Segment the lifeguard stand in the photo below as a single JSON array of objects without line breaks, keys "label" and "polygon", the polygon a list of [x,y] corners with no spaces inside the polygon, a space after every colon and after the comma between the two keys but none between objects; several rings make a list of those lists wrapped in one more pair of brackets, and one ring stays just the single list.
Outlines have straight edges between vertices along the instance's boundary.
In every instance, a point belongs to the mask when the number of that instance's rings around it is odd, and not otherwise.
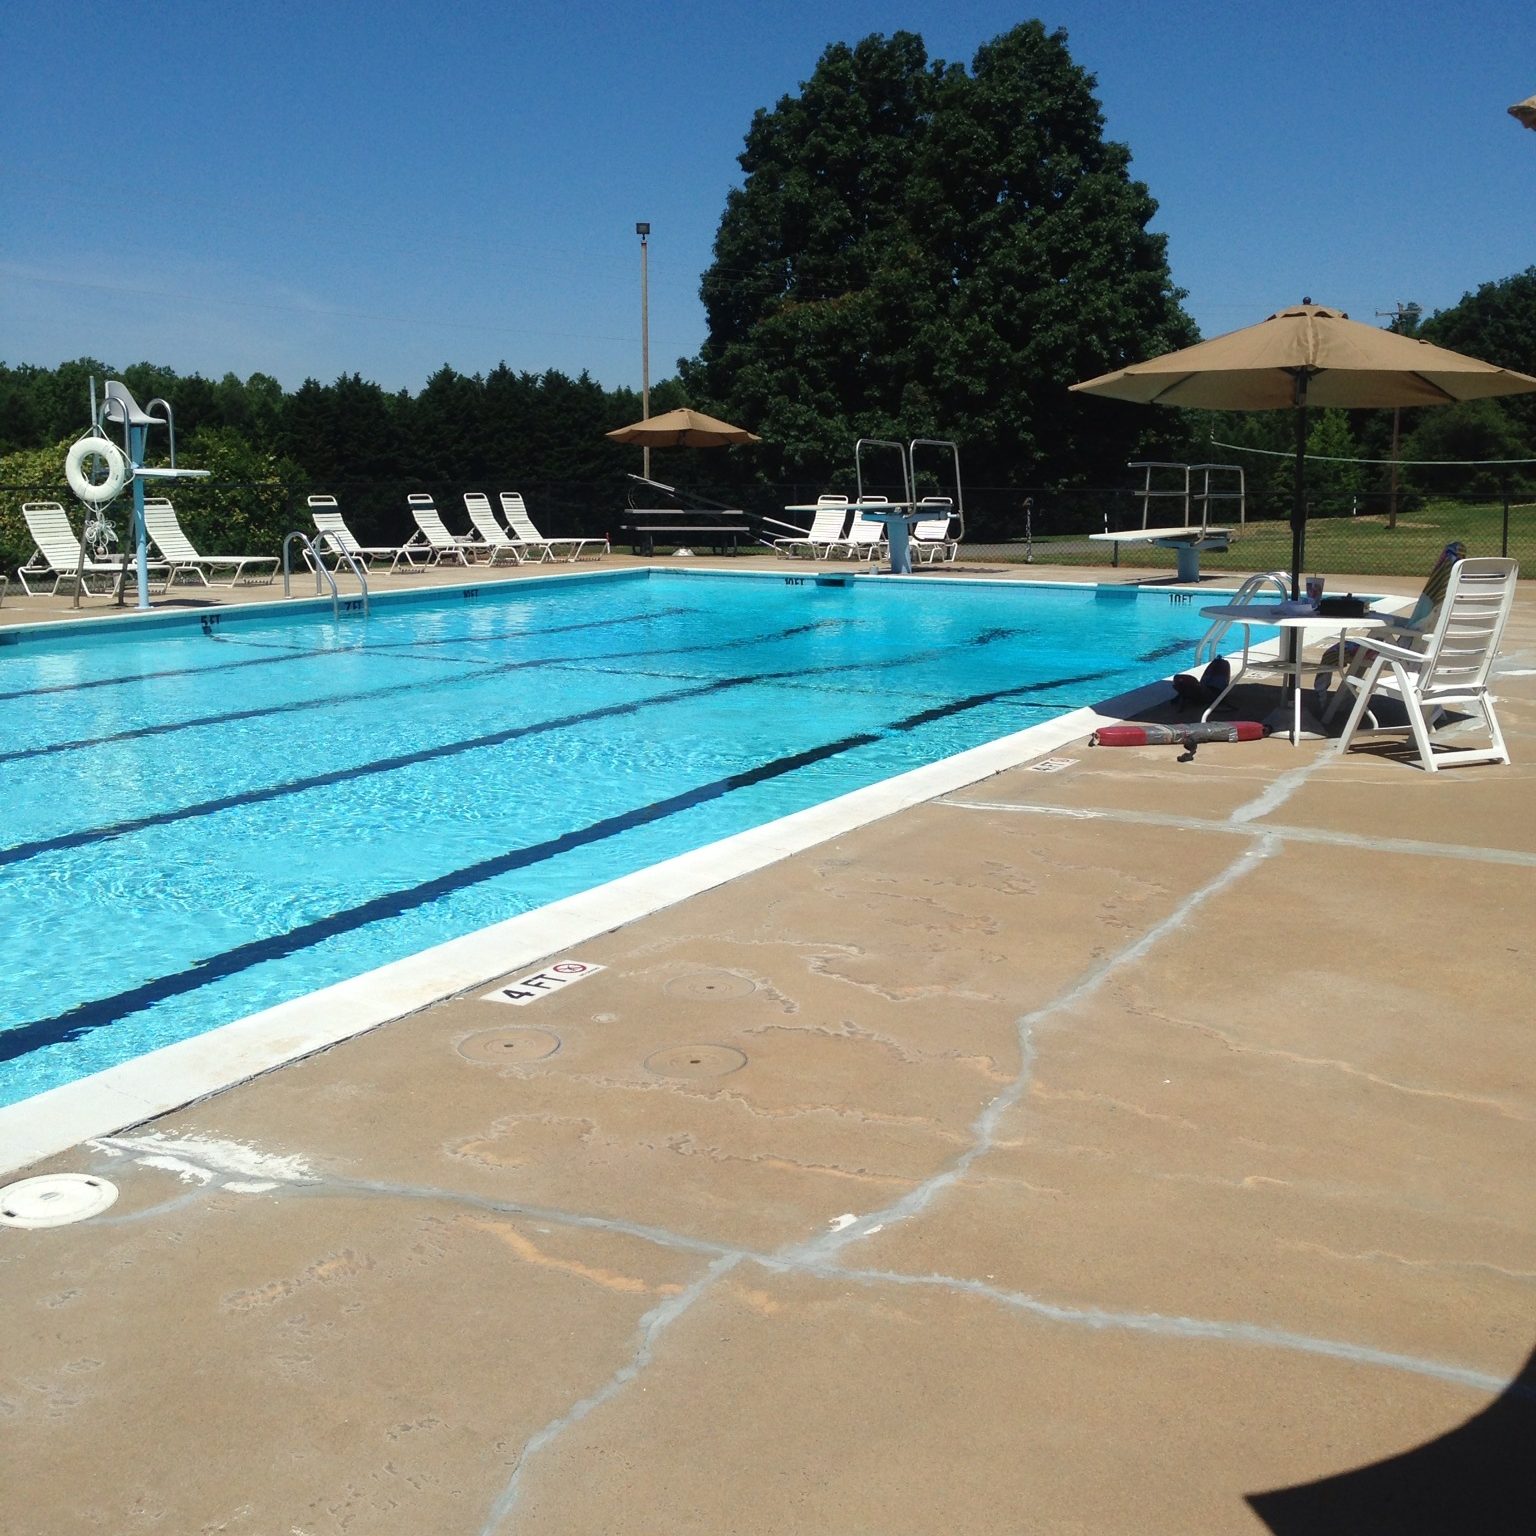
[{"label": "lifeguard stand", "polygon": [[[144,516],[144,481],[151,479],[207,478],[209,471],[176,467],[173,412],[169,402],[157,397],[142,410],[125,384],[117,380],[106,380],[99,414],[96,405],[94,378],[91,382],[91,432],[72,446],[66,461],[66,478],[76,497],[98,514],[131,482],[134,507],[130,540],[136,567],[138,609],[148,610],[148,542]],[[150,468],[144,462],[150,427],[163,424],[168,431],[170,466]],[[106,462],[106,478],[98,483],[86,473],[85,464],[92,457]],[[120,454],[104,430],[107,424],[122,426],[123,449]],[[118,601],[123,602],[123,582],[118,587]],[[79,602],[79,582],[77,578],[75,601]],[[158,406],[163,414],[154,414]]]}]

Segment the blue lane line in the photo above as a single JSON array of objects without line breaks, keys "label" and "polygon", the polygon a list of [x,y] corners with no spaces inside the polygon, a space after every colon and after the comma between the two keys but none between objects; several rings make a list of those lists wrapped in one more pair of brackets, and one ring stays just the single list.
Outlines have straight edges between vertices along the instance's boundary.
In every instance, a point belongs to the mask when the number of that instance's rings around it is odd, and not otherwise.
[{"label": "blue lane line", "polygon": [[794,628],[703,645],[600,654],[591,657],[545,656],[475,667],[436,679],[416,679],[382,688],[362,689],[343,695],[327,695],[131,728],[101,736],[19,749],[0,755],[0,764],[172,734],[185,730],[298,713],[363,702],[371,702],[431,688],[454,687],[496,676],[529,669],[645,659],[652,656],[700,654],[766,643],[853,621],[849,620],[824,620]]},{"label": "blue lane line", "polygon": [[[369,924],[395,917],[487,880],[664,819],[737,790],[758,784],[880,740],[883,736],[910,731],[933,720],[997,702],[1118,675],[1113,670],[1040,681],[974,695],[941,708],[906,717],[877,730],[855,734],[730,775],[654,803],[599,820],[582,829],[486,859],[413,887],[391,892],[281,934],[257,939],[195,962],[176,975],[158,978],[107,998],[85,1002],[51,1018],[28,1022],[0,1031],[0,1061],[11,1060],[48,1045],[79,1039],[132,1013],[273,959],[278,959]],[[761,677],[751,676],[706,684],[699,692],[760,682]]]},{"label": "blue lane line", "polygon": [[269,802],[297,794],[498,746],[512,740],[627,714],[756,681],[745,677],[715,681],[647,698],[622,702],[540,722],[526,723],[476,737],[449,742],[386,758],[249,790],[0,849],[0,868],[46,854],[89,846],[149,829],[213,815],[222,811]]},{"label": "blue lane line", "polygon": [[[314,647],[221,634],[207,629],[202,633],[220,645],[279,650],[281,655],[216,662],[205,666],[175,668],[0,692],[0,702],[32,697],[130,685],[157,679],[210,676],[242,668],[312,660],[340,654],[401,654],[408,643],[385,641],[373,645],[361,640],[343,645]],[[539,629],[536,638],[697,612],[694,608],[678,607],[646,613],[613,617]],[[416,647],[438,646],[482,639],[497,641],[520,636],[527,632],[511,628],[485,636],[456,636],[410,642]]]},{"label": "blue lane line", "polygon": [[745,787],[770,780],[879,739],[877,734],[862,733],[782,758],[714,781],[527,847],[515,849],[408,888],[386,893],[362,904],[297,927],[285,933],[254,940],[196,962],[177,975],[159,978],[108,997],[85,1002],[51,1018],[28,1022],[0,1032],[0,1060],[11,1060],[48,1045],[75,1040],[157,1003],[379,921],[394,918],[482,882],[672,816]]}]

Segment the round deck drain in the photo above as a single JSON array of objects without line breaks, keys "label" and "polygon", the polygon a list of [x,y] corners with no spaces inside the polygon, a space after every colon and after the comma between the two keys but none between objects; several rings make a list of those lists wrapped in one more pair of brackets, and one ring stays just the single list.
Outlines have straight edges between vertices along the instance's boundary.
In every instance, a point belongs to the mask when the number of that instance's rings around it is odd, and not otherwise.
[{"label": "round deck drain", "polygon": [[480,1064],[520,1064],[543,1059],[555,1053],[562,1043],[558,1036],[548,1031],[534,1027],[512,1026],[473,1034],[458,1044],[457,1050],[465,1059]]},{"label": "round deck drain", "polygon": [[727,1075],[745,1066],[748,1059],[744,1053],[732,1047],[718,1044],[683,1044],[664,1048],[647,1057],[643,1065],[655,1075],[679,1078],[709,1078]]},{"label": "round deck drain", "polygon": [[746,996],[758,990],[754,982],[728,972],[720,971],[704,971],[677,977],[666,983],[663,990],[671,995],[702,999],[725,999]]},{"label": "round deck drain", "polygon": [[42,1228],[65,1225],[92,1217],[109,1208],[118,1199],[118,1188],[110,1182],[93,1176],[74,1174],[35,1176],[0,1188],[0,1224],[22,1228]]}]

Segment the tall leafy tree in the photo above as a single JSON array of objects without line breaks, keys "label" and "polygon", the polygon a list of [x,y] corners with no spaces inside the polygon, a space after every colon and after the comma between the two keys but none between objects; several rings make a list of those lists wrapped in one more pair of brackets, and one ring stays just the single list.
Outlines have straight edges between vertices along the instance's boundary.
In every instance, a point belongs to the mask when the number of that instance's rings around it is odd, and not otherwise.
[{"label": "tall leafy tree", "polygon": [[[1418,333],[1433,342],[1530,375],[1536,375],[1536,265],[1510,277],[1482,285],[1448,309],[1439,311],[1423,323]],[[1536,454],[1536,394],[1503,398],[1496,402],[1499,411],[1513,424],[1526,453]],[[1477,419],[1488,421],[1486,414],[1471,413]]]},{"label": "tall leafy tree", "polygon": [[1313,414],[1307,441],[1307,453],[1316,459],[1307,468],[1307,492],[1311,514],[1316,516],[1352,514],[1358,510],[1359,496],[1364,484],[1363,468],[1357,463],[1359,448],[1350,426],[1348,413],[1342,409],[1328,408]]},{"label": "tall leafy tree", "polygon": [[701,288],[710,331],[699,357],[680,366],[691,392],[765,436],[764,469],[782,476],[822,475],[847,465],[853,438],[937,435],[960,440],[970,476],[1011,482],[1103,476],[1157,441],[1180,442],[1188,429],[1179,416],[1068,395],[1068,383],[1196,339],[1167,268],[1165,239],[1146,228],[1157,208],[1145,185],[1130,178],[1128,148],[1105,140],[1092,77],[1071,61],[1065,34],[1028,21],[980,49],[971,68],[929,61],[921,39],[907,31],[829,47],[799,94],[755,114],[741,159],[745,182],[730,194]]}]

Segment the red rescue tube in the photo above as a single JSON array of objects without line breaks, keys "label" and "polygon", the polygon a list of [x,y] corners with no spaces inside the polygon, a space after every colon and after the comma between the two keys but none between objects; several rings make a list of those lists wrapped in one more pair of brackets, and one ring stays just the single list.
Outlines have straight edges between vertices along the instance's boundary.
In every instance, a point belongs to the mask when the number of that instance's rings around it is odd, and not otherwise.
[{"label": "red rescue tube", "polygon": [[1259,722],[1240,721],[1236,722],[1204,722],[1184,724],[1127,724],[1102,727],[1090,737],[1090,746],[1192,745],[1208,742],[1237,742],[1263,739],[1268,733],[1268,728]]}]

